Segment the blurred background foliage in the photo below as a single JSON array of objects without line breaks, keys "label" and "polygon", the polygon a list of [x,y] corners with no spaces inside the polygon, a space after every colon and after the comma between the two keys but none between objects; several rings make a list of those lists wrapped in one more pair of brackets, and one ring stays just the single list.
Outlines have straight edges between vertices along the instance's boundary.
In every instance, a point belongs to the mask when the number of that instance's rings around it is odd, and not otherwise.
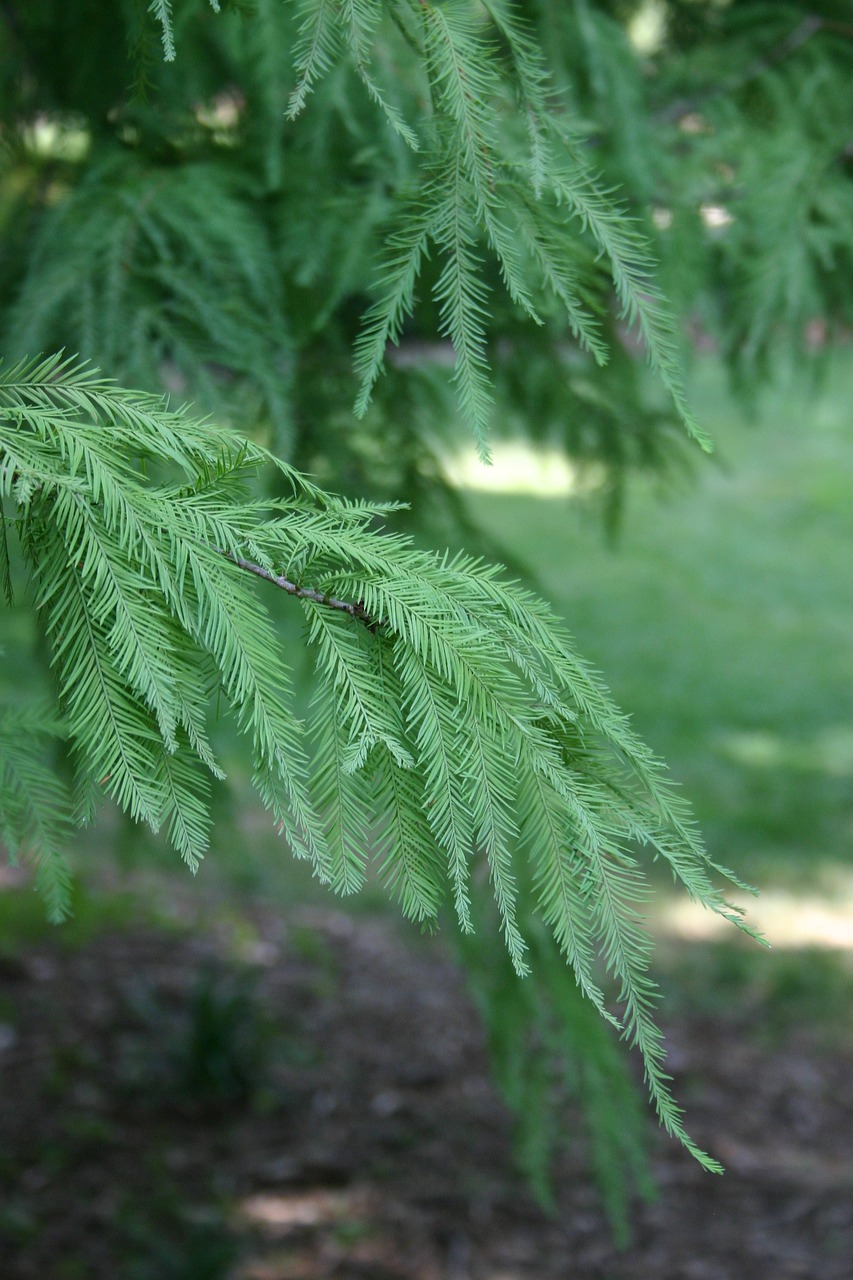
[{"label": "blurred background foliage", "polygon": [[[538,328],[525,321],[492,272],[488,337],[496,381],[496,466],[490,480],[472,480],[426,270],[420,301],[363,420],[354,420],[353,344],[371,300],[376,257],[418,161],[355,83],[358,71],[344,58],[316,88],[300,121],[286,120],[299,7],[279,0],[222,0],[220,13],[198,0],[174,0],[177,61],[163,61],[160,32],[145,0],[5,1],[0,6],[0,349],[7,358],[61,349],[78,353],[126,385],[163,391],[251,434],[330,487],[356,497],[406,499],[418,538],[498,551],[546,591],[635,721],[685,785],[715,855],[765,885],[849,892],[853,739],[849,549],[853,529],[850,335],[853,325],[853,20],[845,0],[527,0],[522,10],[547,54],[561,111],[655,246],[663,288],[676,308],[694,405],[718,446],[717,460],[698,462],[632,338],[609,318],[614,355],[603,369],[572,340],[555,309]],[[551,1140],[542,1103],[567,1084],[586,1100],[612,1213],[624,1224],[625,1190],[612,1171],[633,1164],[645,1185],[633,1127],[606,1102],[620,1088],[608,1041],[589,1027],[568,986],[544,999],[504,984],[497,958],[467,957],[506,1094],[529,1124],[519,1140],[523,1163],[544,1197]],[[232,801],[222,798],[212,873],[232,889],[311,899],[316,887],[274,847],[245,801],[236,746],[229,758]],[[393,0],[373,60],[408,116],[418,112],[417,62],[393,23]],[[24,611],[8,611],[3,620],[4,680],[20,689],[40,684],[39,642]],[[524,1070],[518,1044],[554,1044],[556,1011],[574,1038],[601,1039],[600,1052],[560,1075]],[[167,863],[150,838],[117,825],[115,848],[126,863]],[[216,998],[211,986],[197,996],[210,1023],[240,1022],[241,995]],[[520,439],[560,459],[526,484],[512,444]],[[298,648],[285,601],[280,626],[298,669]]]},{"label": "blurred background foliage", "polygon": [[[223,4],[220,14],[198,0],[178,0],[173,9],[178,60],[163,61],[159,29],[143,0],[4,6],[0,67],[0,340],[7,357],[59,349],[78,352],[127,385],[166,390],[255,433],[292,461],[346,492],[372,498],[410,496],[422,526],[461,514],[437,458],[458,436],[427,269],[418,305],[364,422],[353,423],[352,345],[372,293],[376,259],[389,222],[417,171],[418,156],[387,126],[345,57],[315,89],[300,121],[285,118],[296,77],[290,60],[300,17],[298,6],[277,0]],[[851,36],[849,7],[843,3],[673,2],[598,3],[530,0],[523,12],[546,51],[565,121],[587,140],[589,158],[655,241],[664,287],[681,312],[685,349],[714,346],[747,391],[763,376],[801,362],[804,343],[818,356],[851,321]],[[486,262],[490,299],[489,339],[499,382],[495,429],[554,442],[595,471],[613,519],[630,472],[675,467],[684,451],[668,405],[644,374],[626,333],[603,369],[575,345],[555,306],[540,328],[525,322]],[[375,38],[374,62],[407,118],[417,119],[424,84],[390,5]]]}]

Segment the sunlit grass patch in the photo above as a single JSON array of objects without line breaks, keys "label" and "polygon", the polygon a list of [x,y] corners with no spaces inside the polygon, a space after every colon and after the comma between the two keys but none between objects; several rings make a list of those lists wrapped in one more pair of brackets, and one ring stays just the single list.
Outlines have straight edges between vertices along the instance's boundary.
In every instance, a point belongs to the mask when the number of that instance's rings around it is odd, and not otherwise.
[{"label": "sunlit grass patch", "polygon": [[542,447],[523,440],[497,442],[492,449],[492,464],[484,465],[473,448],[450,454],[444,461],[444,470],[449,481],[461,489],[491,493],[512,493],[543,497],[580,495],[592,492],[601,487],[604,477],[603,468],[575,462],[555,447]]},{"label": "sunlit grass patch", "polygon": [[[764,888],[757,899],[739,895],[734,897],[748,914],[750,921],[764,936],[773,948],[790,949],[815,948],[853,950],[853,875],[849,870],[837,869],[834,891],[806,894],[773,887]],[[724,924],[683,897],[658,899],[655,912],[655,931],[660,934],[690,940],[722,940],[728,932]]]}]

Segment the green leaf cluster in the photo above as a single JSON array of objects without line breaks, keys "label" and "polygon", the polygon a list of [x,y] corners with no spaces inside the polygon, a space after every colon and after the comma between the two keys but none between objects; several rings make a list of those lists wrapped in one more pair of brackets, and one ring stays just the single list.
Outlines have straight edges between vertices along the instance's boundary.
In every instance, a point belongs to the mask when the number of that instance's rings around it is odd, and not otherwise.
[{"label": "green leaf cluster", "polygon": [[[257,791],[294,853],[310,860],[319,879],[343,894],[360,888],[369,858],[406,916],[434,925],[444,903],[451,903],[462,930],[471,930],[471,880],[480,865],[489,877],[508,954],[518,975],[527,973],[527,942],[517,906],[520,885],[593,1006],[639,1049],[660,1121],[710,1167],[716,1166],[688,1140],[668,1087],[641,911],[648,892],[642,860],[661,857],[694,898],[739,925],[740,917],[711,881],[715,868],[661,769],[543,603],[480,561],[420,551],[406,537],[376,530],[384,509],[329,497],[255,444],[113,384],[78,366],[53,359],[0,372],[0,493],[32,573],[37,613],[49,642],[62,718],[74,761],[76,817],[88,821],[101,794],[167,837],[193,868],[208,848],[210,778],[222,776],[208,737],[212,699],[228,705],[250,747]],[[307,725],[293,715],[290,673],[257,588],[259,580],[300,602],[320,679]],[[32,818],[20,814],[19,788],[0,793],[6,826],[47,831],[43,869],[55,914],[62,912],[64,879],[53,860],[49,815],[63,808],[39,771],[40,741],[19,721],[20,749],[39,785],[27,795]],[[257,497],[251,481],[262,466],[273,466],[291,492],[280,498]],[[617,981],[619,1015],[607,1009],[598,958]]]}]

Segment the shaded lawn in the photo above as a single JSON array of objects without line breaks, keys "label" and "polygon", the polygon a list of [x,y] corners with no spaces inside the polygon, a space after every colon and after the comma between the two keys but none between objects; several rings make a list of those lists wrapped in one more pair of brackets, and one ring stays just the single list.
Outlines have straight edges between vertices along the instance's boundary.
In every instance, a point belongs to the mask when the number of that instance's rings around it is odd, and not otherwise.
[{"label": "shaded lawn", "polygon": [[846,352],[819,391],[766,395],[753,418],[726,393],[717,366],[705,363],[695,374],[694,398],[700,417],[718,443],[716,460],[699,460],[694,480],[680,482],[661,498],[660,483],[641,478],[633,482],[617,547],[607,547],[597,523],[572,500],[511,494],[468,493],[473,517],[531,568],[587,658],[599,667],[617,700],[683,784],[716,857],[759,879],[814,874],[817,863],[851,863],[853,752],[853,397],[853,361]]}]

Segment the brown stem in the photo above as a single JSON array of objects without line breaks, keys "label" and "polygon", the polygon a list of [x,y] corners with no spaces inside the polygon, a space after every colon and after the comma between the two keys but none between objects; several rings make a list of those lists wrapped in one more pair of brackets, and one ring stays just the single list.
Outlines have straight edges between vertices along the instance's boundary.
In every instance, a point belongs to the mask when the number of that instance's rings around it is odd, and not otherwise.
[{"label": "brown stem", "polygon": [[261,565],[234,555],[229,552],[223,552],[226,558],[242,570],[252,573],[295,597],[307,599],[345,613],[363,623],[371,630],[376,630],[379,622],[371,616],[361,603],[342,600],[308,587],[303,587],[282,575],[276,575]]}]

